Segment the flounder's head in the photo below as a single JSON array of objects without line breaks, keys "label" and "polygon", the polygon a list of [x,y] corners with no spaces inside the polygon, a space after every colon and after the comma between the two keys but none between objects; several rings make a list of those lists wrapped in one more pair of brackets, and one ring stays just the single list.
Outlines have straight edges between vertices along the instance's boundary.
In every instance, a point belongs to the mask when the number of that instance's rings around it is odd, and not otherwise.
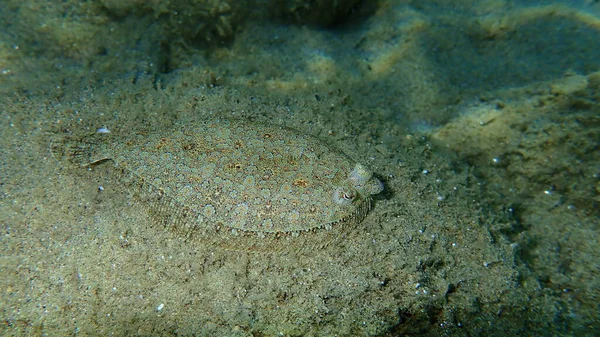
[{"label": "flounder's head", "polygon": [[361,164],[356,164],[353,170],[349,174],[347,179],[345,180],[334,190],[333,197],[334,202],[340,205],[350,205],[357,200],[366,199],[371,197],[371,195],[377,194],[383,191],[384,187],[383,183],[373,175],[372,171],[371,171]]}]

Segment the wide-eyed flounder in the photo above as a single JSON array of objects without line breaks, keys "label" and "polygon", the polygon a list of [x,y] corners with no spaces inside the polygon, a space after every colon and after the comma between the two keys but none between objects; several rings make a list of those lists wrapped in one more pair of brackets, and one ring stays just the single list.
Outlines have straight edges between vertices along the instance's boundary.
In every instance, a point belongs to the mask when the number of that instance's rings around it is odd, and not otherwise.
[{"label": "wide-eyed flounder", "polygon": [[198,121],[167,132],[153,133],[141,132],[119,135],[102,130],[92,135],[70,138],[60,145],[54,144],[54,152],[80,166],[93,166],[107,161],[113,164],[123,181],[149,208],[151,217],[187,239],[196,238],[230,248],[271,251],[281,250],[292,244],[296,247],[325,245],[333,236],[339,236],[341,228],[360,222],[372,207],[372,195],[383,191],[383,185],[368,169],[313,137],[301,134],[284,127],[221,119],[209,121]]}]

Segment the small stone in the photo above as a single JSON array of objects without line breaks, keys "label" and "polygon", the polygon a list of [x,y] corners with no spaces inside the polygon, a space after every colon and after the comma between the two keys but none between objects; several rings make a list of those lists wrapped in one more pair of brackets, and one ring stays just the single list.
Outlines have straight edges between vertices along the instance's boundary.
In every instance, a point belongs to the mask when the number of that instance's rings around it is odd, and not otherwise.
[{"label": "small stone", "polygon": [[381,154],[387,157],[388,156],[389,156],[392,154],[388,147],[386,145],[382,144],[379,144],[375,146],[375,149]]}]

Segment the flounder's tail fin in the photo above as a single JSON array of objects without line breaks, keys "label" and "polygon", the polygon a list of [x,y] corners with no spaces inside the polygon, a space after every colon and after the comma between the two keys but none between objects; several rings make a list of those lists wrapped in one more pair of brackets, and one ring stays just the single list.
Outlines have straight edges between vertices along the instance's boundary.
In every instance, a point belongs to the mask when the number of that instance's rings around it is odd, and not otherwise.
[{"label": "flounder's tail fin", "polygon": [[49,149],[51,156],[58,162],[62,164],[69,164],[78,167],[89,167],[111,159],[106,152],[109,136],[104,134],[96,133],[82,136],[61,136],[55,135],[50,139]]}]

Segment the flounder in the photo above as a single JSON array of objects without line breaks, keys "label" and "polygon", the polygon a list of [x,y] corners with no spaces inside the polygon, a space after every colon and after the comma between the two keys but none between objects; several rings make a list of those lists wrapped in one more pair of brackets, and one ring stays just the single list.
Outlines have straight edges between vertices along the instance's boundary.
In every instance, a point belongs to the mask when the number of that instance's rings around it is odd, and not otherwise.
[{"label": "flounder", "polygon": [[343,228],[361,222],[372,207],[372,195],[382,192],[384,186],[365,166],[356,163],[343,153],[331,148],[316,138],[280,126],[222,119],[194,122],[168,132],[145,133],[141,132],[119,135],[100,129],[97,133],[81,137],[71,137],[52,149],[56,157],[65,158],[80,167],[88,167],[111,161],[125,185],[148,207],[151,218],[188,240],[196,240],[233,249],[278,251],[293,247],[297,248],[323,246],[333,238],[343,234]]}]

